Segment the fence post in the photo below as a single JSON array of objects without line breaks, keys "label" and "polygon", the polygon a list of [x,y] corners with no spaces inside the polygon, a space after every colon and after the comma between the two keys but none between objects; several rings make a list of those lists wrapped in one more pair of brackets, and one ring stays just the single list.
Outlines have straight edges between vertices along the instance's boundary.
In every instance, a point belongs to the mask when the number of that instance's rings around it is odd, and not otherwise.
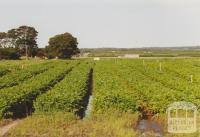
[{"label": "fence post", "polygon": [[162,65],[161,61],[159,65],[160,71],[162,71]]},{"label": "fence post", "polygon": [[190,80],[192,84],[193,82],[193,75],[190,75]]}]

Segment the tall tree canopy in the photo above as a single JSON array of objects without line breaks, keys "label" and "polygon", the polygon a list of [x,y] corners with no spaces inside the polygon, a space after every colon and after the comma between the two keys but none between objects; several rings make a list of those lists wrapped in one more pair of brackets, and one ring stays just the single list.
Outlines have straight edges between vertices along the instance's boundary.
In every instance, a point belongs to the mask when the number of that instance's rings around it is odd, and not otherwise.
[{"label": "tall tree canopy", "polygon": [[4,39],[7,35],[5,32],[0,32],[0,39]]},{"label": "tall tree canopy", "polygon": [[20,26],[20,27],[12,29],[7,32],[0,32],[0,55],[1,53],[0,59],[16,59],[20,57],[20,55],[25,55],[26,53],[26,48],[27,50],[28,56],[35,56],[37,52],[38,47],[37,46],[37,41],[36,43],[38,33],[35,29],[34,27],[24,26]]},{"label": "tall tree canopy", "polygon": [[27,45],[28,55],[29,56],[35,56],[38,46],[37,45],[37,40],[36,42],[38,34],[38,33],[34,27],[25,26],[21,26],[18,28],[12,29],[7,32],[7,37],[12,40],[15,46],[15,48],[19,50],[20,52],[20,54],[25,55],[26,51],[26,47]]},{"label": "tall tree canopy", "polygon": [[53,37],[49,39],[49,44],[46,48],[46,51],[49,58],[59,57],[60,58],[70,58],[74,55],[80,52],[79,51],[79,50],[77,46],[78,45],[77,38],[73,37],[70,33],[63,33],[65,34],[60,34]]},{"label": "tall tree canopy", "polygon": [[6,32],[0,32],[0,48],[14,48],[15,47],[13,42],[12,38],[9,38]]}]

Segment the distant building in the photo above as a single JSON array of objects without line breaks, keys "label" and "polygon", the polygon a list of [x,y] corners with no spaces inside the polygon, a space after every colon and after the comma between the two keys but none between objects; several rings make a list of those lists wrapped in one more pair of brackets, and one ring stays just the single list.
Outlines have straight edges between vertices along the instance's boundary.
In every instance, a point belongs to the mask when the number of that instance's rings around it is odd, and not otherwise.
[{"label": "distant building", "polygon": [[95,57],[94,59],[95,61],[99,61],[101,59],[99,57]]},{"label": "distant building", "polygon": [[126,54],[125,53],[124,58],[139,58],[139,54]]}]

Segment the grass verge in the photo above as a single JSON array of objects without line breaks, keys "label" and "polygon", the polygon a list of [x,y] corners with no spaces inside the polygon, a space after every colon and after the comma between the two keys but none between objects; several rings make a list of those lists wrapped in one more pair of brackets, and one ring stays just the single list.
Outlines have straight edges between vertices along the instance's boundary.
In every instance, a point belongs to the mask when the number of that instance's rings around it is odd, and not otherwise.
[{"label": "grass verge", "polygon": [[41,114],[35,114],[32,116],[27,118],[21,122],[15,128],[11,129],[9,133],[7,133],[6,137],[134,137],[136,136],[136,132],[134,130],[135,124],[137,119],[137,115],[129,114],[120,114],[120,115],[116,113],[111,114],[95,115],[91,118],[80,120],[77,115],[76,117],[74,114],[66,113],[58,113],[50,114],[45,113]]}]

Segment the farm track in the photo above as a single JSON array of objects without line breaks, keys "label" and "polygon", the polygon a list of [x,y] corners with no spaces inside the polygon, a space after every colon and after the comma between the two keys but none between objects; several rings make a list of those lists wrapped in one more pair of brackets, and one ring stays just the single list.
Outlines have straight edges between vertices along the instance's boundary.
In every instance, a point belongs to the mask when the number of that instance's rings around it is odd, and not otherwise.
[{"label": "farm track", "polygon": [[11,123],[7,125],[0,128],[0,137],[2,137],[8,133],[10,129],[18,125],[20,121],[21,120],[18,120],[14,121]]}]

